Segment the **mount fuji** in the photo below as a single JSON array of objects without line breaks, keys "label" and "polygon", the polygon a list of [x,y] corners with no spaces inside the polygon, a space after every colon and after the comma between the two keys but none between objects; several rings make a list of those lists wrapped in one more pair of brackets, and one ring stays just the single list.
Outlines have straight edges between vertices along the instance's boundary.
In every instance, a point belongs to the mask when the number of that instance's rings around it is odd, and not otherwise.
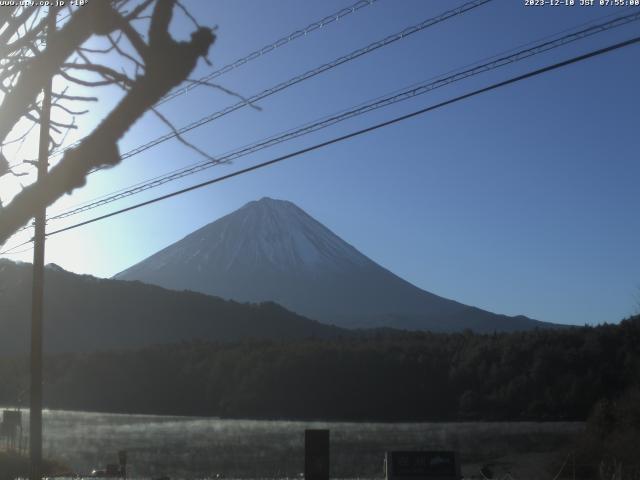
[{"label": "mount fuji", "polygon": [[389,327],[403,329],[448,332],[469,329],[478,332],[511,331],[554,326],[522,316],[511,317],[492,313],[432,294],[409,283],[365,256],[291,202],[264,198],[252,202],[196,231],[115,276],[118,280],[136,280],[175,290],[190,290],[242,302],[256,302],[273,301],[297,313],[322,322],[348,328]]}]

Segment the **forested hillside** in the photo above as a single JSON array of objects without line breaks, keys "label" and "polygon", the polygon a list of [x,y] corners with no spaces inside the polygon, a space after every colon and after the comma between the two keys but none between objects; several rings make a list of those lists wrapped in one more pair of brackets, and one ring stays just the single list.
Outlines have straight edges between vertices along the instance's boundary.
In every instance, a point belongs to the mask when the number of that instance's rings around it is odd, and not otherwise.
[{"label": "forested hillside", "polygon": [[[640,377],[640,317],[636,316],[616,325],[489,335],[386,332],[324,340],[242,342],[230,344],[192,343],[89,354],[62,354],[49,357],[45,364],[45,402],[48,407],[104,411],[270,418],[308,418],[363,420],[526,419],[585,419],[596,403],[603,398],[614,398],[638,384]],[[0,362],[0,403],[15,403],[27,384],[27,361],[22,358],[4,358]]]},{"label": "forested hillside", "polygon": [[[174,291],[136,282],[102,279],[87,275],[77,275],[50,264],[45,270],[45,297],[44,346],[45,352],[86,352],[122,348],[141,348],[146,346],[199,339],[219,342],[258,339],[291,340],[312,337],[329,338],[344,334],[344,330],[302,317],[271,302],[259,304],[245,304],[187,291]],[[32,265],[0,259],[0,355],[25,353],[29,351],[29,332],[31,305],[31,287]]]}]

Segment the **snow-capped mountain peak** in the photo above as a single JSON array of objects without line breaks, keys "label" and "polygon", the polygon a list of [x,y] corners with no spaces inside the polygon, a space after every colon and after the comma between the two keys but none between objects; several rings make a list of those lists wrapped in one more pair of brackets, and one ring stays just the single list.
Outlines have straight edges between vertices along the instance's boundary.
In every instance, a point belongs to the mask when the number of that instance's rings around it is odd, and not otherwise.
[{"label": "snow-capped mountain peak", "polygon": [[[344,268],[350,265],[365,265],[371,261],[291,202],[264,197],[260,200],[250,202],[238,210],[194,232],[175,244],[145,260],[147,269],[159,270],[177,262],[193,266],[198,270],[228,272],[238,268],[254,267],[260,265],[281,270],[322,269]],[[127,274],[128,270],[119,275],[119,279]]]},{"label": "snow-capped mountain peak", "polygon": [[[266,197],[248,203],[239,209],[205,226],[117,275],[118,279],[137,280],[179,290],[187,289],[235,300],[252,302],[273,301],[310,318],[343,326],[392,326],[402,328],[442,330],[459,330],[465,327],[488,331],[523,328],[507,317],[476,309],[422,290],[393,274],[368,258],[291,202]],[[536,322],[524,318],[523,322]]]}]

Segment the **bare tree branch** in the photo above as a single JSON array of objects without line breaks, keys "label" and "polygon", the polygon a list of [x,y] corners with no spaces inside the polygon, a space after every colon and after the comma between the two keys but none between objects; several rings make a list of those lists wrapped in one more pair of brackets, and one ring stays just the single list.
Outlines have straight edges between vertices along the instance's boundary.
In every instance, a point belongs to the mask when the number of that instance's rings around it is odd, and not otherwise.
[{"label": "bare tree branch", "polygon": [[217,159],[187,140],[182,136],[178,130],[164,115],[159,112],[156,108],[152,107],[151,109],[156,116],[171,129],[176,139],[184,145],[193,150],[208,160],[216,163]]},{"label": "bare tree branch", "polygon": [[5,138],[20,118],[26,114],[29,105],[33,104],[44,85],[45,81],[57,73],[64,62],[76,49],[94,33],[105,32],[110,24],[107,20],[117,14],[107,2],[89,2],[84,8],[80,9],[72,16],[70,21],[59,31],[54,33],[45,51],[28,61],[10,95],[6,96],[0,108],[0,142]]},{"label": "bare tree branch", "polygon": [[[30,61],[21,74],[15,87],[0,107],[0,139],[4,139],[17,120],[28,114],[37,97],[44,78],[60,72],[66,61],[92,33],[107,35],[117,28],[123,31],[131,43],[131,30],[142,44],[132,46],[143,51],[144,73],[131,82],[125,95],[116,106],[96,128],[75,147],[66,151],[59,162],[38,182],[26,187],[7,205],[0,212],[0,245],[21,227],[26,225],[35,212],[51,204],[63,195],[85,184],[88,173],[97,168],[112,167],[121,161],[117,143],[138,119],[166,94],[185,80],[194,69],[199,58],[205,57],[216,38],[211,29],[202,27],[193,32],[189,42],[176,42],[168,32],[175,4],[175,0],[160,0],[155,3],[148,33],[149,43],[145,43],[122,15],[105,2],[90,2],[87,7],[76,11],[64,28],[56,34],[44,52]],[[73,96],[63,92],[53,96],[58,100],[95,100],[91,97]],[[25,73],[40,72],[43,76],[39,79]],[[20,92],[20,98],[15,100],[16,91]],[[103,15],[99,20],[93,15]],[[73,123],[64,126],[73,128]],[[0,160],[0,169],[5,164]]]}]

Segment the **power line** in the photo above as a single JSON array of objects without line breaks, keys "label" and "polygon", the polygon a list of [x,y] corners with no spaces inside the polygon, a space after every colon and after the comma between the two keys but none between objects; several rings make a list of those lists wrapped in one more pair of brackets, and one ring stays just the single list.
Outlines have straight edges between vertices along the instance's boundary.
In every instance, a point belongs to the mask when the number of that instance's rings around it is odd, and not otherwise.
[{"label": "power line", "polygon": [[[248,98],[213,113],[174,131],[168,133],[126,152],[121,155],[121,161],[129,158],[164,142],[218,119],[239,109],[261,100],[292,86],[352,60],[402,39],[420,31],[490,2],[491,0],[473,0],[454,9],[448,10],[439,15],[425,20],[415,25],[408,27],[401,31],[369,44],[346,55],[340,57],[279,84],[269,88]],[[104,168],[96,168],[88,173],[92,174]]]},{"label": "power line", "polygon": [[34,247],[30,247],[29,249],[18,252],[13,251],[23,246],[33,242],[33,238],[32,238],[28,240],[9,248],[5,249],[4,251],[0,251],[0,255],[10,255],[22,253],[25,251],[29,251]]},{"label": "power line", "polygon": [[0,253],[3,255],[20,255],[25,253],[30,252],[33,250],[33,246],[31,246],[27,248],[22,250],[17,251],[5,252]]},{"label": "power line", "polygon": [[[262,47],[241,58],[234,61],[198,79],[195,84],[189,85],[169,93],[159,100],[155,106],[158,106],[186,93],[196,88],[206,82],[223,75],[251,61],[261,57],[283,46],[337,21],[347,16],[373,4],[380,0],[359,0],[353,4],[312,23]],[[82,140],[80,140],[64,148],[51,152],[51,157],[56,156],[68,150],[77,146]],[[69,17],[73,14],[69,13],[57,21],[61,22]],[[11,164],[11,168],[22,165],[21,163]]]},{"label": "power line", "polygon": [[196,84],[189,85],[166,95],[162,99],[156,103],[156,106],[165,103],[178,96],[182,95],[206,82],[210,81],[222,75],[251,61],[261,57],[289,43],[307,35],[365,7],[372,5],[376,0],[360,0],[352,5],[312,23],[260,48],[243,57],[232,62],[198,79]]},{"label": "power line", "polygon": [[319,143],[253,166],[222,176],[131,206],[63,228],[48,233],[48,237],[54,235],[68,231],[139,208],[235,177],[256,170],[279,163],[285,160],[338,143],[423,114],[496,89],[564,67],[576,63],[620,49],[640,42],[640,36],[621,42],[535,70],[511,78],[473,91],[416,111],[374,125],[324,142]]},{"label": "power line", "polygon": [[72,216],[142,192],[199,172],[223,163],[227,163],[241,157],[272,146],[319,130],[365,113],[427,93],[433,90],[487,71],[510,64],[607,30],[621,26],[640,19],[640,11],[633,14],[617,18],[555,39],[549,40],[506,56],[494,57],[491,61],[468,68],[447,76],[436,77],[435,81],[429,81],[414,85],[409,88],[393,95],[376,99],[376,100],[322,119],[245,146],[225,154],[214,161],[201,162],[148,180],[120,190],[52,216],[48,220],[56,220]]},{"label": "power line", "polygon": [[[156,138],[121,155],[122,161],[143,152],[157,145],[218,119],[244,107],[252,104],[295,85],[357,58],[403,39],[413,34],[485,4],[493,0],[473,0],[458,7],[426,20],[354,51],[276,85],[252,96],[197,120],[181,128]],[[96,168],[89,173],[95,173],[103,168]]]},{"label": "power line", "polygon": [[[525,47],[529,47],[554,38],[561,34],[585,27],[594,23],[617,15],[617,13],[609,13],[555,33],[520,45],[455,69],[450,70],[440,75],[429,78],[428,80],[434,80],[458,72],[463,71],[490,61],[498,59]],[[61,213],[66,213],[88,204],[94,204],[101,200],[121,193],[160,179],[189,170],[195,167],[208,165],[213,167],[219,163],[208,161],[195,163],[160,175],[143,180],[135,184],[77,203],[69,209]],[[372,101],[379,100],[391,95],[394,95],[408,88],[413,88],[421,85],[425,82],[418,82],[402,89],[398,89],[388,94],[377,97]],[[270,136],[253,143],[254,144],[270,140],[282,134],[294,131],[296,129],[292,129]],[[325,116],[315,122],[323,120],[350,110],[346,109],[335,114]],[[628,17],[620,17],[612,21],[615,22]],[[356,105],[359,107],[371,102],[371,101]],[[634,7],[628,7],[622,11],[629,11]],[[245,144],[242,149],[253,144]],[[224,156],[231,152],[226,152]],[[597,28],[597,25],[592,28]],[[309,125],[313,122],[304,125]]]},{"label": "power line", "polygon": [[[261,57],[279,48],[300,38],[306,37],[311,33],[320,29],[364,8],[372,5],[379,0],[359,0],[351,5],[311,23],[305,27],[296,30],[287,35],[280,38],[198,79],[194,83],[170,92],[160,99],[154,106],[158,106],[165,103],[194,89],[243,65]],[[77,147],[82,140],[80,140],[62,149],[52,152],[52,157],[63,153],[72,148]]]}]

